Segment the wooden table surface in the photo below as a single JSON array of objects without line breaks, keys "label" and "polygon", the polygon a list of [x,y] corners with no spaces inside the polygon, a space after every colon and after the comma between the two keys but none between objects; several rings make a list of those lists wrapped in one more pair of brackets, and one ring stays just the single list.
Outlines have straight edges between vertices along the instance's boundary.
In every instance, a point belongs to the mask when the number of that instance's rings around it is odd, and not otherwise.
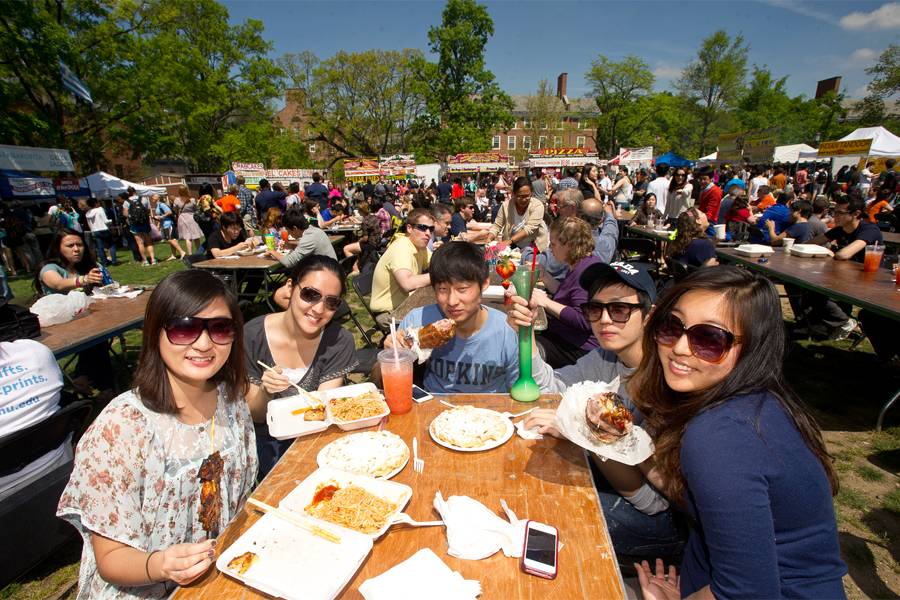
[{"label": "wooden table surface", "polygon": [[669,241],[670,237],[670,233],[665,234],[657,233],[650,227],[637,225],[627,225],[625,228],[628,233],[651,239],[655,241]]},{"label": "wooden table surface", "polygon": [[720,259],[739,264],[764,273],[783,282],[790,283],[821,293],[838,301],[851,303],[890,318],[900,320],[900,290],[896,287],[893,274],[885,268],[873,273],[863,273],[863,264],[853,261],[842,261],[829,258],[806,258],[787,254],[780,248],[768,257],[767,263],[759,263],[758,259],[740,255],[733,249],[716,249]]},{"label": "wooden table surface", "polygon": [[252,270],[262,270],[277,266],[280,262],[272,258],[266,257],[265,254],[250,256],[240,256],[236,259],[220,258],[194,263],[192,267],[205,269],[224,270],[239,270],[243,269]]},{"label": "wooden table surface", "polygon": [[128,330],[142,327],[147,303],[151,294],[151,290],[146,290],[133,299],[125,298],[114,298],[94,301],[89,305],[88,310],[69,322],[42,328],[41,335],[37,340],[49,348],[58,359],[112,338]]},{"label": "wooden table surface", "polygon": [[[414,473],[411,462],[392,480],[412,486],[414,494],[405,512],[418,521],[439,519],[432,505],[435,493],[440,490],[445,499],[452,495],[468,495],[501,515],[500,498],[504,499],[520,519],[529,518],[557,526],[563,548],[559,554],[558,578],[551,581],[525,574],[519,570],[518,559],[508,558],[501,552],[481,561],[461,560],[448,555],[444,527],[413,528],[401,525],[395,526],[376,542],[372,552],[342,594],[342,598],[362,598],[357,588],[369,578],[377,576],[425,547],[430,548],[452,569],[461,573],[464,578],[480,580],[483,591],[480,600],[546,598],[560,599],[593,598],[612,599],[624,597],[623,586],[584,450],[568,442],[551,438],[530,442],[515,436],[499,448],[484,452],[466,453],[451,451],[436,444],[426,431],[431,420],[446,407],[433,400],[415,405],[408,415],[391,416],[386,429],[400,435],[410,446],[413,435],[418,436],[420,457],[426,462],[423,474]],[[253,497],[274,506],[316,469],[317,451],[343,433],[334,426],[325,432],[299,438],[254,493]],[[242,600],[264,596],[213,569],[201,580],[173,595],[175,599]],[[524,406],[505,395],[444,396],[453,403],[470,403],[499,410],[522,410]],[[245,509],[219,537],[219,551],[228,547],[260,517],[259,513]],[[555,406],[558,396],[545,396],[539,402],[543,407]]]}]

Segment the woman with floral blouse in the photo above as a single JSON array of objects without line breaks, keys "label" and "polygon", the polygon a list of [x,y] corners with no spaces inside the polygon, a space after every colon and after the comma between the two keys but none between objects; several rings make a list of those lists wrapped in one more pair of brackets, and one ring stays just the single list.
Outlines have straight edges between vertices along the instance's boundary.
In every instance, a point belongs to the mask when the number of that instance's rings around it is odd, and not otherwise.
[{"label": "woman with floral blouse", "polygon": [[[154,289],[146,310],[142,349],[133,389],[115,398],[99,415],[78,444],[73,473],[61,498],[57,515],[73,524],[84,538],[78,598],[164,598],[178,585],[184,585],[203,575],[214,561],[215,537],[242,508],[256,478],[257,458],[253,426],[244,396],[246,385],[242,346],[242,317],[235,298],[219,279],[203,271],[191,270],[171,274]],[[201,508],[201,493],[207,500]]]}]

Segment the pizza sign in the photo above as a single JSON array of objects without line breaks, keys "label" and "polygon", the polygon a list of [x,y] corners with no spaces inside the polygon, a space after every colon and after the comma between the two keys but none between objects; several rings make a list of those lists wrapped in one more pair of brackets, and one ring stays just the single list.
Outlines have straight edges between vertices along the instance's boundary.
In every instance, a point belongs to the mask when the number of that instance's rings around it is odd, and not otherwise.
[{"label": "pizza sign", "polygon": [[585,156],[589,154],[585,148],[544,148],[538,150],[534,155],[541,156]]}]

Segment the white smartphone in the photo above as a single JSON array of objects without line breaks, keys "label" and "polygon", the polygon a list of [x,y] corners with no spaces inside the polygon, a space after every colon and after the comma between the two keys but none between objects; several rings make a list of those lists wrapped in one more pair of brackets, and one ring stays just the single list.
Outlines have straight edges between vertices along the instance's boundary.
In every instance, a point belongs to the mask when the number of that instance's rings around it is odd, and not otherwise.
[{"label": "white smartphone", "polygon": [[422,388],[416,385],[412,385],[412,394],[413,400],[418,403],[422,403],[426,401],[430,400],[434,397],[431,394]]},{"label": "white smartphone", "polygon": [[529,574],[548,579],[555,579],[557,572],[558,538],[558,532],[555,527],[538,522],[529,520],[526,524],[526,532],[523,551],[520,565],[522,570]]}]

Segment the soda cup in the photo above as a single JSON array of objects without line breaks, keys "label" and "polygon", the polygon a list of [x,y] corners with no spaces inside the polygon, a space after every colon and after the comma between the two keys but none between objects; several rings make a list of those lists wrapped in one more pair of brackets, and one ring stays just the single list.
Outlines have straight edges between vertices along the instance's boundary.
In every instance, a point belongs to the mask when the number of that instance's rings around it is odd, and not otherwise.
[{"label": "soda cup", "polygon": [[884,251],[884,245],[873,244],[875,245],[867,245],[865,249],[863,272],[877,272],[880,266]]},{"label": "soda cup", "polygon": [[385,397],[392,414],[406,414],[412,409],[412,390],[413,366],[416,356],[412,351],[404,349],[398,350],[396,356],[393,350],[387,349],[380,351],[377,357],[380,366]]},{"label": "soda cup", "polygon": [[113,283],[114,281],[111,276],[106,266],[100,265],[99,267],[100,273],[101,271],[102,279],[101,284],[105,286]]}]

